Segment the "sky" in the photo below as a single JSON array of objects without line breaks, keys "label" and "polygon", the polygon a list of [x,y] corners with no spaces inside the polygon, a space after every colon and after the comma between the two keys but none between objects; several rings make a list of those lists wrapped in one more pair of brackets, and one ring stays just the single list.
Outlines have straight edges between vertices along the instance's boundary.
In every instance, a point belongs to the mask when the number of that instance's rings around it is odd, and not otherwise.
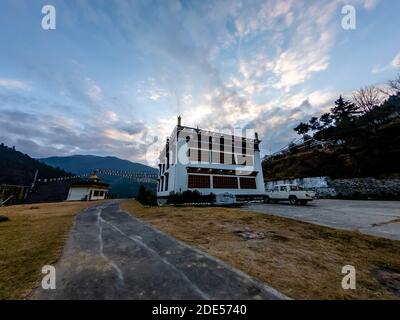
[{"label": "sky", "polygon": [[[276,151],[297,137],[293,129],[299,122],[326,112],[341,93],[350,98],[353,91],[367,85],[380,85],[393,78],[400,72],[400,1],[384,0],[262,0],[213,0],[158,0],[70,0],[66,1],[38,0],[1,0],[0,5],[0,141],[34,157],[63,156],[82,154],[111,156],[154,165],[160,150],[176,124],[176,115],[182,115],[182,124],[212,130],[253,129],[260,134],[262,155]],[[342,26],[342,7],[351,4],[356,10],[356,29],[347,31]],[[56,30],[42,29],[43,5],[52,5],[56,10]]]}]

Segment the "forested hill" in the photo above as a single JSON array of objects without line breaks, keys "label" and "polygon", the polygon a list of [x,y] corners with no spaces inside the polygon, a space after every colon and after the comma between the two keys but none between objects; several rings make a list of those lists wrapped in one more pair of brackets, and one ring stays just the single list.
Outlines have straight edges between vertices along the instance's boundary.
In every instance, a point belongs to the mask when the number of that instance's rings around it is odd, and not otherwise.
[{"label": "forested hill", "polygon": [[303,138],[299,144],[292,143],[281,153],[264,158],[263,165],[264,176],[266,180],[273,180],[325,176],[329,176],[333,178],[352,178],[365,177],[388,178],[400,178],[400,75],[397,82],[396,92],[378,103],[372,98],[377,97],[377,93],[373,87],[361,90],[350,100],[340,97],[334,104],[330,112],[310,119],[309,123],[300,123],[294,130]]},{"label": "forested hill", "polygon": [[1,143],[0,146],[0,184],[26,185],[30,185],[33,181],[36,170],[38,170],[38,178],[54,178],[70,176],[71,174],[61,169],[52,167],[32,158],[31,157],[16,150],[14,147],[10,148]]}]

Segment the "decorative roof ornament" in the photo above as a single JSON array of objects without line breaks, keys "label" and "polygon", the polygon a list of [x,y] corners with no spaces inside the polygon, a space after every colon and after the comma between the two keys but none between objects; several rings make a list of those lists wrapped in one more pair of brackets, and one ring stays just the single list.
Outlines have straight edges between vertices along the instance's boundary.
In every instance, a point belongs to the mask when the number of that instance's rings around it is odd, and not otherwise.
[{"label": "decorative roof ornament", "polygon": [[97,175],[97,171],[93,171],[89,177],[89,180],[94,182],[98,182],[99,181],[99,177]]}]

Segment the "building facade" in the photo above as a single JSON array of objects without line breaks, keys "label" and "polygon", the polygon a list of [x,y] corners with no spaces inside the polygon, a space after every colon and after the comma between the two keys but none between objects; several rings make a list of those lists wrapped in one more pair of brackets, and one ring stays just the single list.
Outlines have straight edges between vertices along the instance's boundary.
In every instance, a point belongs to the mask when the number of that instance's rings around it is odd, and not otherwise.
[{"label": "building facade", "polygon": [[72,183],[69,190],[67,201],[89,201],[102,200],[107,198],[109,188],[109,184],[99,182],[99,178],[95,175],[92,175],[88,180],[84,180]]},{"label": "building facade", "polygon": [[178,116],[178,122],[171,135],[167,140],[159,158],[159,172],[157,182],[157,198],[166,199],[171,192],[179,193],[188,190],[198,190],[203,196],[212,193],[217,195],[229,193],[235,195],[237,200],[246,199],[262,198],[265,193],[259,146],[261,142],[255,132],[250,138],[247,129],[246,136],[235,131],[229,134],[188,127],[181,125],[181,118]]}]

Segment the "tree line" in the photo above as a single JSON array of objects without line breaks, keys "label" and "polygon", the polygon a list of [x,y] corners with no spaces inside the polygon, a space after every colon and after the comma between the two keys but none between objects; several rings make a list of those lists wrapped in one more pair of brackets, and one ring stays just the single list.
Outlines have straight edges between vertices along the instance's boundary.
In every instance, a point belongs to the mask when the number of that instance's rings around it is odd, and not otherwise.
[{"label": "tree line", "polygon": [[400,108],[400,74],[393,80],[389,81],[384,88],[380,88],[373,86],[364,87],[355,92],[350,99],[346,99],[341,95],[334,103],[334,105],[328,113],[324,113],[319,117],[312,117],[307,123],[302,122],[293,129],[299,134],[303,136],[305,142],[311,138],[320,141],[329,141],[335,144],[350,144],[358,142],[356,137],[363,136],[375,136],[379,135],[379,129],[386,123],[399,116]]},{"label": "tree line", "polygon": [[400,178],[400,75],[382,87],[365,87],[357,91],[349,98],[341,96],[335,101],[329,112],[323,114],[318,117],[313,117],[307,122],[302,122],[293,129],[302,137],[303,142],[299,144],[290,144],[288,148],[278,154],[265,158],[262,164],[265,179],[273,180],[325,176],[333,178],[349,178],[366,177],[389,178]]}]

